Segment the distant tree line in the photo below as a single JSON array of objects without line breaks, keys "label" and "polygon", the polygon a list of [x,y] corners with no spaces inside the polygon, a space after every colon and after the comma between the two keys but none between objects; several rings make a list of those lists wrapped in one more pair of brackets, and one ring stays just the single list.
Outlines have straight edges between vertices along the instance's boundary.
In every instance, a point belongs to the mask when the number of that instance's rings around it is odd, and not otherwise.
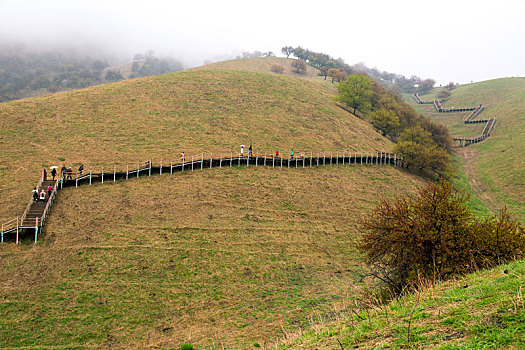
[{"label": "distant tree line", "polygon": [[179,61],[171,57],[159,58],[154,55],[154,51],[150,50],[143,54],[139,53],[134,56],[132,65],[130,78],[132,78],[162,74],[178,71],[183,69],[182,63]]},{"label": "distant tree line", "polygon": [[0,47],[0,102],[68,90],[77,89],[100,84],[119,81],[126,78],[168,73],[182,69],[182,63],[172,58],[161,58],[155,57],[152,51],[135,55],[132,65],[131,74],[125,73],[121,67],[111,68],[107,58],[93,58],[87,55],[81,55],[70,52],[57,50],[39,51],[30,49],[22,45],[5,44]]},{"label": "distant tree line", "polygon": [[395,90],[399,92],[413,93],[417,92],[422,94],[427,92],[433,88],[436,82],[432,79],[423,79],[414,75],[408,78],[402,75],[379,70],[376,68],[369,68],[363,63],[359,63],[352,66],[348,65],[343,59],[339,58],[336,59],[329,55],[324,53],[316,52],[300,47],[284,46],[281,51],[288,58],[292,56],[304,61],[310,65],[320,70],[320,74],[326,79],[329,77],[334,81],[341,82],[345,76],[360,72],[365,73],[369,76],[388,85]]}]

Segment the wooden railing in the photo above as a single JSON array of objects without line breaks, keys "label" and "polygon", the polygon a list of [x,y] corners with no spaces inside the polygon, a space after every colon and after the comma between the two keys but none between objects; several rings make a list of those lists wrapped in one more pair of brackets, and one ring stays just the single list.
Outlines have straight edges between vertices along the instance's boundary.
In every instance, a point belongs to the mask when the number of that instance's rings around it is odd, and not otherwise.
[{"label": "wooden railing", "polygon": [[[100,172],[86,171],[81,174],[73,173],[66,173],[65,177],[61,174],[53,181],[52,192],[40,217],[36,217],[33,225],[32,219],[27,219],[27,214],[34,201],[32,197],[21,217],[17,217],[2,224],[1,241],[4,242],[4,234],[17,230],[16,242],[18,243],[18,233],[20,228],[35,228],[35,244],[37,241],[38,233],[44,225],[58,191],[61,187],[87,183],[91,184],[95,181],[103,182],[108,180],[127,179],[144,175],[150,176],[154,173],[162,174],[163,172],[186,171],[216,167],[228,167],[245,165],[248,167],[252,166],[292,167],[316,167],[328,165],[362,164],[391,165],[398,167],[403,166],[402,159],[393,153],[385,152],[378,152],[363,155],[356,152],[338,151],[309,152],[303,151],[294,152],[294,158],[289,154],[285,155],[281,154],[277,157],[274,152],[254,153],[250,155],[248,151],[242,153],[238,152],[216,153],[219,157],[214,158],[214,153],[208,152],[191,156],[191,161],[187,157],[183,159],[166,161],[161,159],[155,166],[151,159],[145,162],[136,162],[136,169],[125,164],[125,172],[123,164],[115,164],[111,167],[101,165]],[[42,178],[38,183],[37,190],[42,186]],[[114,171],[107,172],[108,168]]]}]

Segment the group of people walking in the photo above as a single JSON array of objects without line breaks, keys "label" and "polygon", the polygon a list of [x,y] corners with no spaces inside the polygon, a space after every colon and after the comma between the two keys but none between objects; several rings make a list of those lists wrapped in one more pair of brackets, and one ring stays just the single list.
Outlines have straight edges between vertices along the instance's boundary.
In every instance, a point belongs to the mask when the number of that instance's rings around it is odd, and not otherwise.
[{"label": "group of people walking", "polygon": [[42,204],[45,203],[46,198],[49,198],[50,198],[53,192],[53,188],[50,184],[47,189],[47,197],[46,196],[46,192],[44,188],[42,188],[40,192],[38,190],[36,186],[32,192],[32,194],[34,202],[36,202],[40,200],[42,201]]},{"label": "group of people walking", "polygon": [[[72,179],[73,175],[73,171],[71,167],[66,168],[66,167],[64,164],[60,170],[61,175],[62,174],[63,179]],[[54,181],[57,175],[57,166],[56,168],[55,166],[51,168],[50,174],[52,178]],[[83,175],[84,167],[81,163],[78,169],[78,177],[80,177]],[[47,181],[47,172],[45,168],[43,171],[43,181]]]},{"label": "group of people walking", "polygon": [[[248,157],[253,157],[253,149],[251,144],[248,149]],[[240,156],[241,158],[244,157],[244,150],[245,146],[241,144],[240,149]],[[181,159],[181,162],[184,163],[186,162],[185,153],[183,152],[182,151],[180,155]],[[295,156],[295,152],[294,149],[291,149],[290,155],[290,159],[292,159],[293,160]],[[275,153],[275,158],[278,159],[279,159],[279,152],[277,149]],[[301,154],[301,157],[304,157],[304,154]]]}]

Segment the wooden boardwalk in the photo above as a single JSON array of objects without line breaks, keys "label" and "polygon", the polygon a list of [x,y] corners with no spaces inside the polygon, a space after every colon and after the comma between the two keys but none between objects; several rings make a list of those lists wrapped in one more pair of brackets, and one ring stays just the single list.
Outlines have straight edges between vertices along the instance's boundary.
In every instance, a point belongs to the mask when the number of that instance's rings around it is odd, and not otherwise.
[{"label": "wooden boardwalk", "polygon": [[439,100],[426,101],[422,100],[417,93],[413,93],[413,97],[418,104],[433,104],[435,109],[439,113],[451,113],[456,112],[473,111],[468,117],[464,119],[464,124],[475,124],[484,123],[486,124],[482,132],[479,136],[471,138],[461,137],[453,139],[455,146],[462,147],[468,146],[468,145],[480,142],[484,140],[489,137],[491,132],[493,128],[496,123],[496,118],[486,119],[474,119],[485,110],[481,103],[475,107],[467,107],[444,109]]},{"label": "wooden boardwalk", "polygon": [[[388,165],[402,168],[403,162],[396,154],[379,152],[371,155],[359,155],[354,153],[324,152],[316,155],[305,156],[296,158],[287,158],[255,155],[251,156],[234,156],[230,153],[230,157],[213,157],[212,153],[207,154],[203,153],[192,157],[190,161],[173,162],[153,164],[152,160],[138,164],[134,167],[124,166],[126,168],[114,166],[111,172],[106,171],[102,168],[98,172],[89,171],[80,175],[72,174],[64,176],[60,175],[56,180],[41,180],[37,186],[39,193],[43,188],[46,192],[45,200],[34,201],[32,196],[22,215],[2,224],[0,233],[2,244],[4,241],[4,235],[13,234],[18,245],[20,232],[24,230],[34,230],[34,242],[37,243],[39,233],[42,229],[53,202],[59,190],[65,187],[76,187],[95,183],[114,182],[118,180],[127,180],[142,176],[150,176],[156,174],[171,174],[177,172],[201,170],[216,167],[237,167],[241,166],[252,167],[263,166],[277,168],[310,168],[333,165],[349,165],[353,164],[366,165]],[[48,197],[47,192],[49,185],[52,187],[52,193]]]}]

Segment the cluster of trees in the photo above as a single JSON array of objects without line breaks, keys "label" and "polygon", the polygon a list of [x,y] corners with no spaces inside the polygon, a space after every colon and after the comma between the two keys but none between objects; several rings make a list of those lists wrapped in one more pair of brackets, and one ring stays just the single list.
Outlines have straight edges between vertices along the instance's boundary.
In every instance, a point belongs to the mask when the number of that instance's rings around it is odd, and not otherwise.
[{"label": "cluster of trees", "polygon": [[421,187],[415,196],[397,197],[391,201],[383,200],[362,221],[361,225],[364,231],[358,246],[364,253],[373,275],[383,282],[395,292],[400,293],[409,285],[416,285],[421,279],[442,280],[461,274],[507,262],[522,256],[525,249],[525,228],[504,209],[497,214],[484,218],[476,218],[467,208],[467,196],[457,190],[447,181],[443,180]]},{"label": "cluster of trees", "polygon": [[303,49],[301,46],[295,48],[291,46],[286,46],[280,51],[289,58],[291,54],[300,61],[302,61],[320,70],[320,75],[324,77],[325,81],[329,76],[332,80],[332,83],[336,81],[339,82],[343,81],[348,75],[357,72],[350,65],[346,64],[344,60],[340,58],[336,59],[329,55],[328,54],[311,51],[307,49]]},{"label": "cluster of trees", "polygon": [[391,90],[364,74],[352,74],[338,85],[338,100],[346,105],[355,115],[358,111],[361,116],[369,121],[386,136],[393,140],[396,144],[394,151],[403,157],[405,166],[410,169],[416,169],[420,171],[427,169],[441,175],[448,173],[450,160],[448,154],[452,149],[452,140],[446,127],[432,122],[419,114],[409,105],[405,103],[397,92]]},{"label": "cluster of trees", "polygon": [[166,73],[179,70],[183,68],[181,63],[171,58],[158,58],[150,51],[144,54],[137,54],[133,60],[131,76],[125,77],[120,68],[111,69],[108,58],[93,58],[87,55],[61,50],[37,51],[22,45],[5,44],[0,47],[0,102],[61,91],[83,88],[94,85],[122,80],[126,78]]},{"label": "cluster of trees", "polygon": [[437,97],[438,100],[443,101],[450,97],[451,95],[451,91],[456,88],[456,84],[454,82],[450,82],[442,88],[438,94]]},{"label": "cluster of trees", "polygon": [[328,77],[332,77],[332,82],[337,81],[343,81],[345,76],[357,73],[365,73],[369,76],[388,85],[392,88],[399,92],[403,92],[412,93],[417,92],[422,94],[427,92],[433,88],[436,82],[432,79],[423,79],[414,75],[408,78],[402,75],[379,70],[376,68],[369,68],[363,63],[358,63],[352,66],[348,65],[344,60],[340,58],[336,59],[329,55],[324,53],[316,52],[300,47],[284,46],[281,51],[288,58],[292,56],[304,61],[320,70],[325,79]]},{"label": "cluster of trees", "polygon": [[149,76],[168,73],[178,71],[183,69],[183,66],[181,62],[171,57],[167,57],[161,58],[155,56],[153,51],[150,50],[142,54],[136,54],[133,59],[130,78]]},{"label": "cluster of trees", "polygon": [[268,57],[275,57],[275,54],[271,51],[264,52],[256,50],[252,52],[247,51],[243,52],[242,53],[242,54],[235,57],[235,59],[253,58]]},{"label": "cluster of trees", "polygon": [[103,82],[103,70],[109,66],[107,60],[95,59],[86,56],[82,57],[72,53],[52,51],[31,51],[23,46],[5,45],[0,48],[0,101],[8,101],[38,94],[51,93],[63,90],[81,88]]}]

